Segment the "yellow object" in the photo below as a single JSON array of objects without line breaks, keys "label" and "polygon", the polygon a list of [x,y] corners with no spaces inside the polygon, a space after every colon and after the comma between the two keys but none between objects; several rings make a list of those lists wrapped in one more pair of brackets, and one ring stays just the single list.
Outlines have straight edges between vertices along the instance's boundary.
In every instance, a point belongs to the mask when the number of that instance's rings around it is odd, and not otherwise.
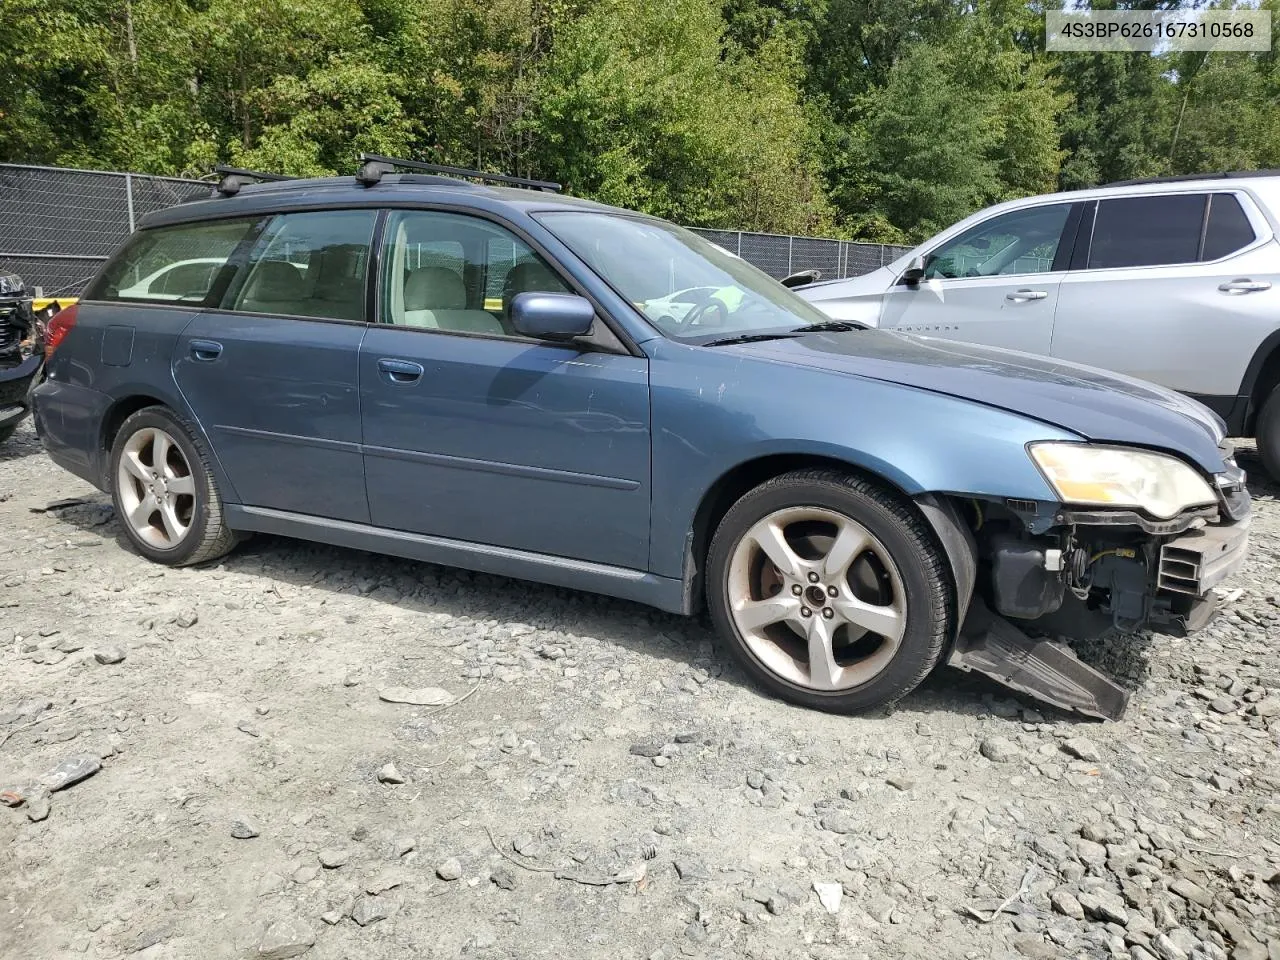
[{"label": "yellow object", "polygon": [[56,305],[56,310],[60,310],[77,303],[79,298],[75,297],[55,297],[53,298],[37,298],[32,300],[32,306],[34,311],[40,311],[51,305]]}]

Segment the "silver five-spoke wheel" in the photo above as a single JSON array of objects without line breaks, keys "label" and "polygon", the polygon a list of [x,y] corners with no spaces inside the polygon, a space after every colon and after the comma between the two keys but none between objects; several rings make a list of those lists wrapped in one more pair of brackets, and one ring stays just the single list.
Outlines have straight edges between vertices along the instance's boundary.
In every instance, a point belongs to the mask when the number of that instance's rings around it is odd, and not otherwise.
[{"label": "silver five-spoke wheel", "polygon": [[802,705],[837,712],[854,712],[891,704],[915,688],[936,665],[954,628],[954,588],[943,552],[927,521],[906,498],[871,479],[830,467],[815,467],[783,473],[744,492],[720,519],[706,555],[706,593],[709,612],[721,638],[747,674],[771,692]]},{"label": "silver five-spoke wheel", "polygon": [[737,542],[730,561],[728,589],[732,616],[744,641],[769,670],[797,685],[820,691],[844,690],[868,682],[886,667],[899,647],[906,629],[906,598],[902,579],[886,546],[860,523],[833,511],[815,507],[797,506],[776,510],[754,523]]},{"label": "silver five-spoke wheel", "polygon": [[196,487],[191,468],[180,447],[169,433],[157,427],[145,427],[132,433],[125,443],[118,462],[117,479],[120,503],[125,521],[140,540],[157,549],[173,549],[188,536],[194,516]]}]

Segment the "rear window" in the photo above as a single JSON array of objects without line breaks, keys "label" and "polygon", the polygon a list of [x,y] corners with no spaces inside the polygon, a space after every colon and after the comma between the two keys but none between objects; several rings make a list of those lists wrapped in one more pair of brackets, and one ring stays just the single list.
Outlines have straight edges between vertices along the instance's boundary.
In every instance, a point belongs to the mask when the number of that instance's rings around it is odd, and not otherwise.
[{"label": "rear window", "polygon": [[1248,218],[1236,197],[1230,194],[1213,194],[1210,201],[1210,209],[1201,260],[1210,261],[1229,255],[1253,242],[1256,236]]},{"label": "rear window", "polygon": [[109,265],[103,274],[86,295],[85,299],[205,305],[222,270],[239,244],[247,238],[259,220],[235,220],[180,225],[150,229],[137,233]]},{"label": "rear window", "polygon": [[1203,194],[1181,194],[1102,200],[1097,210],[1088,264],[1089,268],[1111,268],[1192,263],[1198,259],[1207,197]]}]

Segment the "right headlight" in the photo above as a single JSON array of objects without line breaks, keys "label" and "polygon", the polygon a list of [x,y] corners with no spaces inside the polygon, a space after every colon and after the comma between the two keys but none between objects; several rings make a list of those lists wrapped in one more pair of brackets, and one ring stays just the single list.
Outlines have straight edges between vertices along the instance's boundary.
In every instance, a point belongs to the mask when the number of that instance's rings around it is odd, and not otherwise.
[{"label": "right headlight", "polygon": [[1216,495],[1207,482],[1189,465],[1174,457],[1133,448],[1100,446],[1075,443],[1047,442],[1030,445],[1028,452],[1062,502],[1073,504],[1137,508],[1161,519],[1170,519],[1189,507],[1216,503]]}]

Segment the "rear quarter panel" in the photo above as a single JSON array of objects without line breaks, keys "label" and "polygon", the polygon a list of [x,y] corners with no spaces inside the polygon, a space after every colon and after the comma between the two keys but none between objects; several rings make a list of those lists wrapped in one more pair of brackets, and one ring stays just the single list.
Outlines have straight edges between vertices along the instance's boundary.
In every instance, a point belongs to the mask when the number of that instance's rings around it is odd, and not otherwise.
[{"label": "rear quarter panel", "polygon": [[[49,362],[49,381],[37,390],[37,413],[44,442],[52,455],[66,466],[79,465],[75,472],[106,490],[110,440],[103,430],[121,404],[135,404],[139,398],[149,398],[170,408],[194,428],[207,450],[213,449],[176,386],[171,362],[179,335],[198,313],[188,308],[131,304],[80,302],[75,325]],[[224,500],[235,503],[238,498],[215,458],[212,467]]]},{"label": "rear quarter panel", "polygon": [[653,408],[653,511],[650,571],[666,577],[681,577],[686,540],[701,500],[721,477],[748,461],[779,454],[802,454],[837,459],[880,477],[908,495],[932,492],[1045,500],[1056,499],[1024,449],[1032,440],[1080,440],[1076,434],[1001,410],[915,388],[737,354],[733,348],[691,347],[666,340],[645,345],[651,357],[651,392]]}]

